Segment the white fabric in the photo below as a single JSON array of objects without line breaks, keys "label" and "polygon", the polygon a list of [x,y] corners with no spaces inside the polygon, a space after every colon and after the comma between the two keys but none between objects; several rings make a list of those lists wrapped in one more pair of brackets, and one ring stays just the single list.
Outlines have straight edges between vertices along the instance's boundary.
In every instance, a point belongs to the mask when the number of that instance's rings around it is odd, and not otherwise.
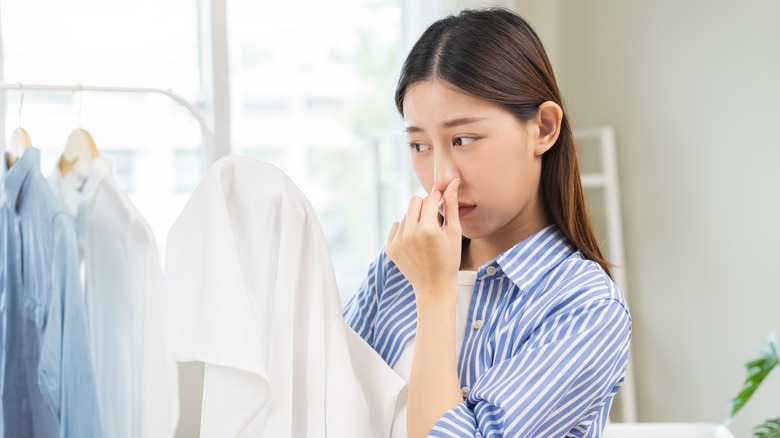
[{"label": "white fabric", "polygon": [[82,196],[81,194],[85,181],[89,174],[88,173],[83,176],[78,175],[76,172],[70,172],[61,178],[59,171],[56,167],[47,180],[72,217],[77,217],[79,204]]},{"label": "white fabric", "polygon": [[[477,271],[459,271],[458,276],[458,293],[456,309],[456,330],[455,334],[456,350],[456,358],[459,360],[467,325],[470,306],[477,275]],[[410,381],[414,353],[415,339],[411,339],[407,344],[393,369],[406,382],[407,386]],[[406,406],[404,402],[396,420],[394,427],[394,431],[403,431],[403,435],[394,435],[393,438],[400,438],[406,436]]]},{"label": "white fabric", "polygon": [[105,437],[174,437],[179,413],[177,368],[170,348],[169,329],[165,324],[164,280],[155,239],[149,226],[113,178],[110,161],[95,157],[86,180],[72,173],[61,179],[57,171],[48,179],[70,211],[76,210],[77,232],[84,263],[83,272],[92,350],[102,427]]},{"label": "white fabric", "polygon": [[228,156],[212,165],[169,232],[166,263],[174,327],[174,354],[178,361],[200,361],[206,363],[201,420],[201,437],[389,437],[398,397],[404,384],[379,355],[344,323],[333,269],[319,222],[307,199],[283,172],[273,166],[244,157]]}]

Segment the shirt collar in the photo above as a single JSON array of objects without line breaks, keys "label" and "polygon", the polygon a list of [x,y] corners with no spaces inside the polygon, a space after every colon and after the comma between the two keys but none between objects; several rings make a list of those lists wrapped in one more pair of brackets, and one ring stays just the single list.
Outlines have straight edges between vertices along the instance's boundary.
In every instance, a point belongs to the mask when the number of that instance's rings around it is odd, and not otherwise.
[{"label": "shirt collar", "polygon": [[106,177],[112,175],[112,162],[105,158],[99,157],[95,157],[91,163],[90,167],[90,171],[88,176],[81,191],[83,198],[81,199],[92,200],[97,189]]},{"label": "shirt collar", "polygon": [[59,167],[56,165],[48,180],[49,184],[70,215],[75,218],[78,210],[78,204],[80,200],[83,187],[85,182],[85,178],[81,178],[74,172],[70,172],[63,176],[60,173]]},{"label": "shirt collar", "polygon": [[8,205],[16,211],[18,207],[17,202],[25,181],[32,171],[40,169],[40,152],[37,148],[31,147],[25,149],[24,153],[18,159],[11,168],[8,168],[7,159],[7,151],[4,157],[3,161],[4,175],[4,183]]},{"label": "shirt collar", "polygon": [[493,261],[481,267],[478,276],[480,278],[491,273],[495,274],[499,269],[522,291],[526,291],[531,287],[553,268],[576,251],[575,247],[571,244],[556,225],[550,225],[525,239],[500,255]]},{"label": "shirt collar", "polygon": [[112,174],[112,161],[101,157],[95,157],[90,166],[90,172],[83,186],[77,212],[76,219],[77,231],[80,236],[84,236],[86,232],[89,210],[96,192],[98,188],[105,179]]}]

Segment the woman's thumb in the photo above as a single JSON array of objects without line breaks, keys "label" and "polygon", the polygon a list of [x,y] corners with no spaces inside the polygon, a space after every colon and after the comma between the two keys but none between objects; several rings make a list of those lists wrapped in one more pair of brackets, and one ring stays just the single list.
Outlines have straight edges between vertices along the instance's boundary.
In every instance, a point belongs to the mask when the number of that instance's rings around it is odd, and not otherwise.
[{"label": "woman's thumb", "polygon": [[460,178],[456,178],[448,184],[443,193],[445,216],[445,224],[451,225],[455,224],[459,224],[458,197],[458,189],[461,181]]}]

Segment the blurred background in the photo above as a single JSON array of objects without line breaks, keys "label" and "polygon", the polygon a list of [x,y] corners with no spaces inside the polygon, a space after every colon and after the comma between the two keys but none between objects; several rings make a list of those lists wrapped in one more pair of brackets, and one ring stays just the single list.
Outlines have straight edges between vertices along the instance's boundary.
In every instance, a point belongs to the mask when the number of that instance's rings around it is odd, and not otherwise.
[{"label": "blurred background", "polygon": [[[5,83],[149,87],[169,89],[201,109],[216,137],[214,146],[204,143],[198,123],[181,105],[160,94],[18,91],[0,92],[2,150],[15,127],[23,126],[41,151],[44,175],[52,172],[70,131],[80,125],[91,132],[102,155],[113,160],[115,176],[149,222],[163,252],[168,229],[212,160],[229,153],[240,154],[271,162],[287,172],[312,201],[326,234],[343,301],[355,291],[393,222],[402,215],[409,197],[418,189],[409,168],[401,121],[394,108],[393,91],[403,58],[428,23],[465,7],[502,6],[516,10],[533,25],[548,50],[573,123],[582,137],[582,162],[606,163],[599,145],[613,144],[615,184],[607,184],[606,195],[592,191],[589,200],[605,246],[621,268],[619,282],[629,301],[634,320],[632,403],[641,422],[721,422],[744,377],[744,363],[755,357],[769,330],[780,330],[780,286],[772,273],[780,271],[780,171],[772,170],[780,160],[780,2],[769,0],[516,0],[496,1],[330,0],[261,1],[237,0],[71,0],[0,0],[0,81]],[[731,426],[736,437],[749,437],[752,426],[780,414],[780,376],[771,376]],[[197,434],[196,408],[197,372],[183,368],[181,437]]]}]

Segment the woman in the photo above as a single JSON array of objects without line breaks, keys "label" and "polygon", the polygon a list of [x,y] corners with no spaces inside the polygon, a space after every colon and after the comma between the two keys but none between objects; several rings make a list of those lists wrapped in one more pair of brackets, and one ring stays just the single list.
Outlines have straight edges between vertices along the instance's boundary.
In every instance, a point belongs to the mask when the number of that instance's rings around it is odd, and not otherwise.
[{"label": "woman", "polygon": [[411,199],[406,216],[391,228],[387,242],[357,294],[348,303],[344,312],[346,322],[408,382],[407,429],[409,438],[425,436],[598,437],[602,431],[613,399],[624,378],[632,324],[626,303],[611,279],[586,213],[571,127],[549,62],[539,38],[524,20],[506,9],[461,12],[432,24],[413,47],[404,64],[396,92],[396,105],[405,122],[413,168],[421,184],[431,194]]}]

